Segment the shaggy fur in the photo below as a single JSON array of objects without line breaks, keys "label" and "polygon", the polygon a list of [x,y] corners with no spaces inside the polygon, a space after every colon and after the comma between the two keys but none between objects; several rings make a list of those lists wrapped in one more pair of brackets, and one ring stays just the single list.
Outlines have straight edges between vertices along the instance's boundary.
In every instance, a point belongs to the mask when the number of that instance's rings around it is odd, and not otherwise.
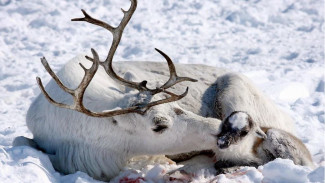
[{"label": "shaggy fur", "polygon": [[[258,166],[273,160],[276,158],[291,159],[295,164],[299,165],[308,166],[314,169],[314,165],[310,153],[303,143],[293,135],[286,131],[274,128],[260,128],[252,119],[248,113],[235,111],[222,122],[221,127],[221,131],[218,135],[217,145],[221,149],[218,152],[216,167],[219,171],[223,172],[227,169],[234,166]],[[232,126],[230,119],[234,116],[239,116],[239,115],[247,118],[236,118],[243,121],[236,121],[241,124],[240,128],[237,126]],[[224,151],[225,149],[231,147],[232,151],[242,154],[240,157],[231,157],[228,151]],[[227,156],[226,158],[222,158],[223,156]],[[245,146],[245,148],[241,147]]]},{"label": "shaggy fur", "polygon": [[[33,140],[39,148],[48,154],[55,169],[63,173],[72,173],[78,171],[82,171],[97,179],[108,180],[117,175],[120,171],[132,157],[144,155],[157,155],[161,154],[172,155],[194,151],[216,149],[216,137],[219,132],[221,121],[214,117],[223,116],[228,116],[231,112],[240,110],[247,111],[258,125],[268,127],[281,129],[287,132],[293,132],[293,125],[291,119],[281,111],[259,91],[255,88],[247,78],[239,74],[229,73],[222,69],[200,65],[176,65],[177,73],[181,76],[196,78],[200,81],[195,83],[185,82],[173,86],[171,91],[179,94],[185,91],[186,85],[190,88],[187,96],[182,100],[153,107],[145,115],[129,114],[106,118],[98,118],[90,117],[75,111],[55,107],[46,100],[43,95],[39,95],[31,105],[28,111],[26,120],[28,128],[34,135]],[[85,106],[93,111],[113,110],[117,108],[123,108],[133,105],[143,99],[135,91],[120,85],[112,80],[101,67],[85,92],[84,102]],[[155,88],[166,81],[169,74],[166,63],[140,62],[116,62],[113,66],[119,75],[134,81],[148,80],[148,87]],[[65,65],[57,74],[63,83],[70,88],[77,87],[85,72],[79,67],[79,62],[86,66],[90,66],[90,62],[80,55]],[[225,153],[220,153],[216,150],[217,156],[223,159],[232,158],[243,159],[247,162],[245,152],[249,152],[248,148],[253,147],[254,139],[249,137],[241,141],[243,145],[234,151],[230,148],[225,149]],[[52,80],[47,84],[46,89],[51,97],[58,102],[71,103],[72,97],[65,93]],[[152,100],[162,99],[163,95],[157,95]]]}]

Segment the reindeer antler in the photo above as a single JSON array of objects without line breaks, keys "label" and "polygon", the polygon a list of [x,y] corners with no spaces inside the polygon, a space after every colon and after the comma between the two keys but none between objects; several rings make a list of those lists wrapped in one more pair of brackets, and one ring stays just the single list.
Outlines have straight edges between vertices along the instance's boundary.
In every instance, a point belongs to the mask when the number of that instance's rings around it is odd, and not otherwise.
[{"label": "reindeer antler", "polygon": [[[113,69],[112,64],[113,58],[122,36],[123,31],[137,7],[137,0],[131,0],[131,5],[128,11],[122,10],[124,15],[120,23],[116,28],[100,20],[91,17],[85,10],[81,10],[85,17],[71,19],[71,21],[84,21],[104,28],[111,32],[113,36],[113,40],[106,59],[104,62],[100,62],[97,52],[93,49],[91,49],[94,58],[86,57],[88,60],[92,61],[92,65],[90,69],[86,69],[81,63],[80,65],[85,72],[85,74],[81,82],[77,88],[73,90],[66,87],[55,74],[50,67],[45,57],[41,58],[41,62],[45,68],[62,90],[63,90],[73,96],[73,105],[68,105],[54,101],[45,90],[40,78],[37,77],[38,84],[42,92],[49,102],[58,107],[60,107],[75,110],[93,117],[110,117],[112,116],[130,113],[136,113],[143,114],[150,108],[154,106],[179,100],[186,96],[188,92],[188,87],[182,95],[178,95],[165,90],[180,82],[187,81],[195,82],[198,80],[186,77],[178,77],[176,71],[175,67],[171,59],[164,53],[160,50],[156,49],[167,61],[170,73],[170,79],[163,85],[155,89],[150,89],[146,87],[147,81],[138,82],[134,82],[126,80],[118,76]],[[139,92],[148,92],[152,95],[163,92],[171,96],[168,98],[152,102],[142,106],[135,106],[124,109],[101,112],[93,112],[84,107],[83,102],[83,98],[85,91],[98,69],[99,65],[103,66],[106,72],[112,79],[125,86],[139,90]]]}]

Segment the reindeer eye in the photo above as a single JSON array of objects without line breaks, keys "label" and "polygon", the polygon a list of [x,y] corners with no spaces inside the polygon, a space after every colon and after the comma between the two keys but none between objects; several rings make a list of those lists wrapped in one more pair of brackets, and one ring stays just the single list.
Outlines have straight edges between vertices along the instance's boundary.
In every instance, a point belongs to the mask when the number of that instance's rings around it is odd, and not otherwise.
[{"label": "reindeer eye", "polygon": [[240,132],[240,137],[246,136],[248,133],[248,131],[244,130]]}]

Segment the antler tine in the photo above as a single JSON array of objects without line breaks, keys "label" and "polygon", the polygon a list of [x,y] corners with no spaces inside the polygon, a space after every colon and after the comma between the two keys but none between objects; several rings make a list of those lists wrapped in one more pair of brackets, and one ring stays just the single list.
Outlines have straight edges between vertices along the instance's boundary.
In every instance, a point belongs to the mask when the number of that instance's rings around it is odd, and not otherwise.
[{"label": "antler tine", "polygon": [[140,91],[147,91],[151,90],[146,87],[147,81],[138,82],[134,82],[126,80],[117,75],[112,66],[112,61],[117,48],[120,42],[124,29],[128,23],[137,7],[137,0],[129,0],[131,1],[131,5],[129,9],[130,10],[124,11],[126,10],[121,9],[124,15],[120,23],[117,27],[113,27],[110,25],[102,21],[96,19],[87,14],[85,10],[81,10],[85,17],[83,18],[75,18],[71,20],[74,21],[85,21],[92,24],[97,25],[104,28],[108,30],[112,33],[113,37],[113,39],[109,52],[105,61],[100,63],[104,68],[107,74],[114,80],[122,85],[139,90]]},{"label": "antler tine", "polygon": [[146,105],[141,108],[142,110],[143,111],[137,113],[144,115],[142,114],[145,114],[151,107],[162,104],[167,103],[173,102],[181,99],[187,95],[188,91],[189,88],[187,87],[185,92],[183,94],[179,95],[177,95],[171,92],[165,91],[162,92],[169,94],[172,97],[170,97],[156,101],[150,103]]},{"label": "antler tine", "polygon": [[[65,91],[71,95],[73,95],[73,90],[70,89],[65,86],[64,85],[56,75],[50,67],[45,57],[42,57],[41,60],[41,62],[44,67],[51,76],[61,89]],[[41,85],[39,84],[42,84],[41,79],[38,77],[37,76],[37,81],[39,85],[40,87]]]},{"label": "antler tine", "polygon": [[36,77],[37,82],[40,89],[43,94],[48,101],[54,105],[58,107],[71,109],[70,106],[62,103],[57,102],[51,98],[47,92],[46,91],[44,87],[40,78],[38,77]]},{"label": "antler tine", "polygon": [[80,62],[80,65],[83,69],[85,72],[85,74],[81,82],[77,88],[73,90],[66,87],[60,80],[50,67],[45,57],[41,58],[41,61],[43,65],[47,71],[62,90],[72,95],[74,104],[70,105],[64,104],[56,101],[52,99],[46,91],[44,87],[40,78],[38,77],[36,78],[40,89],[48,101],[58,107],[60,107],[79,111],[87,114],[90,112],[83,106],[83,102],[82,102],[85,91],[98,69],[99,63],[99,58],[97,52],[93,49],[91,49],[94,58],[92,59],[88,57],[85,58],[89,58],[93,63],[90,69],[86,69]]},{"label": "antler tine", "polygon": [[156,48],[154,49],[161,54],[166,60],[167,61],[170,73],[170,77],[168,81],[163,85],[159,88],[163,89],[167,89],[176,84],[180,82],[186,81],[197,82],[198,80],[187,77],[178,77],[176,71],[176,69],[172,61],[168,56],[168,55],[163,52],[160,50]]},{"label": "antler tine", "polygon": [[85,107],[83,105],[83,97],[86,89],[89,85],[94,76],[98,69],[100,61],[99,62],[99,57],[97,53],[94,49],[91,49],[92,55],[93,53],[93,58],[90,58],[86,56],[87,59],[93,62],[91,67],[88,69],[85,68],[82,63],[79,63],[79,64],[83,69],[85,73],[85,74],[81,82],[78,87],[74,90],[74,96],[76,100],[75,103],[76,107],[80,108],[81,109],[85,109]]},{"label": "antler tine", "polygon": [[84,9],[81,9],[81,10],[85,17],[83,18],[75,18],[70,20],[73,21],[85,21],[90,23],[93,24],[100,26],[110,31],[110,32],[114,31],[114,28],[110,25],[100,20],[92,18],[89,14],[88,15]]}]

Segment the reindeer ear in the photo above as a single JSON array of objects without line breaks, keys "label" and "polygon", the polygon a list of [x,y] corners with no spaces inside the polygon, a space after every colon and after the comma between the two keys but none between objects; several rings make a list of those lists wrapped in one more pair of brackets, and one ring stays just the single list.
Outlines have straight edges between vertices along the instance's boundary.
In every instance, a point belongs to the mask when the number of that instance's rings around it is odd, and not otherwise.
[{"label": "reindeer ear", "polygon": [[267,138],[267,135],[263,132],[265,131],[262,131],[260,127],[257,127],[256,131],[254,132],[256,132],[255,135],[260,138],[265,139]]}]

